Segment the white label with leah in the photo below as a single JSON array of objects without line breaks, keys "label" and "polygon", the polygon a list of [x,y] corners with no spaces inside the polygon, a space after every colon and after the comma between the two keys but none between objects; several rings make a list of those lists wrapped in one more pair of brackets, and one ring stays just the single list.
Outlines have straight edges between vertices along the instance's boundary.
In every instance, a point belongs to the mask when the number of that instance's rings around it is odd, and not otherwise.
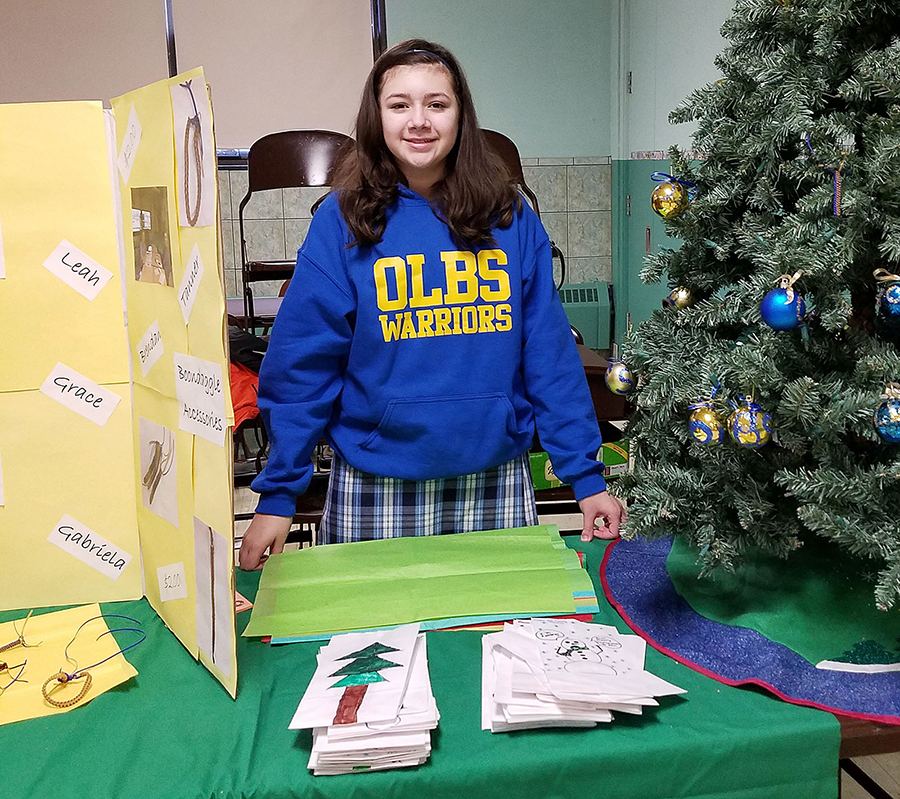
[{"label": "white label with leah", "polygon": [[48,541],[113,580],[117,580],[132,559],[131,555],[124,552],[70,516],[65,514],[48,537]]},{"label": "white label with leah", "polygon": [[178,299],[185,323],[188,324],[192,310],[204,272],[203,265],[198,246],[195,245],[186,266],[184,275],[178,291]]},{"label": "white label with leah", "polygon": [[173,353],[174,360],[177,398],[180,407],[179,426],[181,430],[198,435],[219,446],[224,446],[225,430],[227,424],[223,386],[222,369],[220,364],[206,361],[180,353]]},{"label": "white label with leah", "polygon": [[160,596],[160,601],[165,602],[171,600],[188,598],[187,585],[183,561],[166,566],[157,568]]},{"label": "white label with leah", "polygon": [[65,239],[59,244],[43,263],[43,266],[72,288],[89,300],[93,300],[112,278],[114,274]]},{"label": "white label with leah", "polygon": [[104,426],[120,401],[121,397],[61,363],[57,363],[40,388],[41,392],[63,405],[100,426]]}]

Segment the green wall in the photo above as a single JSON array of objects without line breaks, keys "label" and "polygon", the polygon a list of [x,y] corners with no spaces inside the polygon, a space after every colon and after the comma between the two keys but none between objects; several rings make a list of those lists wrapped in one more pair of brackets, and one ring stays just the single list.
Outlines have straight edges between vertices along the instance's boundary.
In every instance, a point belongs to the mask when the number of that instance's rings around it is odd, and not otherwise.
[{"label": "green wall", "polygon": [[567,0],[558,3],[541,0],[442,0],[434,3],[423,0],[385,0],[387,32],[389,45],[415,36],[429,39],[447,47],[460,59],[472,87],[481,126],[498,130],[516,141],[522,158],[600,156],[612,153],[610,126],[613,25],[613,0]]},{"label": "green wall", "polygon": [[[621,0],[620,5],[620,70],[622,74],[619,127],[617,137],[619,146],[613,157],[628,159],[633,151],[665,150],[674,143],[689,149],[695,124],[670,125],[667,115],[694,90],[718,79],[721,75],[714,64],[714,59],[727,43],[718,33],[722,23],[730,16],[734,0],[693,0],[689,3],[661,3],[656,0]],[[631,72],[631,94],[626,91],[626,75]]]},{"label": "green wall", "polygon": [[647,249],[647,229],[649,228],[650,252],[655,253],[664,247],[675,248],[679,246],[678,240],[666,236],[664,222],[651,208],[650,195],[657,184],[649,176],[654,172],[670,172],[669,160],[617,160],[612,163],[613,207],[613,288],[616,313],[614,337],[620,343],[629,321],[634,327],[649,317],[652,312],[661,307],[661,301],[670,292],[666,280],[656,284],[643,284],[639,276]]}]

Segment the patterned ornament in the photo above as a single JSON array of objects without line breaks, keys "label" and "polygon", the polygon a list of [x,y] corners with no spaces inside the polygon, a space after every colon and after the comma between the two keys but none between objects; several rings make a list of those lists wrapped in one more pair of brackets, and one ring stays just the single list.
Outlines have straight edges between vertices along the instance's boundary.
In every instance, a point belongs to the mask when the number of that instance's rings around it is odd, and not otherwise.
[{"label": "patterned ornament", "polygon": [[717,412],[714,407],[712,400],[705,400],[701,398],[689,407],[692,411],[689,424],[689,430],[694,440],[701,444],[707,445],[720,444],[724,442],[726,433],[726,423]]},{"label": "patterned ornament", "polygon": [[691,306],[694,303],[693,294],[689,288],[681,286],[672,289],[669,294],[662,302],[663,308],[671,308],[682,309]]},{"label": "patterned ornament", "polygon": [[803,296],[793,289],[793,284],[802,276],[802,270],[798,270],[793,276],[783,274],[776,282],[778,287],[768,292],[762,301],[760,311],[764,322],[775,330],[789,330],[797,327],[802,323],[806,311]]},{"label": "patterned ornament", "polygon": [[874,422],[875,430],[882,439],[890,443],[900,443],[900,383],[891,383],[886,386],[883,401],[877,406],[874,416]]},{"label": "patterned ornament", "polygon": [[656,172],[651,175],[651,179],[661,184],[653,190],[651,197],[651,206],[656,213],[666,220],[676,218],[685,212],[696,195],[697,187],[695,183],[678,179],[666,173]]},{"label": "patterned ornament", "polygon": [[890,273],[885,269],[879,269],[872,273],[878,282],[878,291],[876,297],[876,316],[879,333],[893,337],[900,335],[900,275]]},{"label": "patterned ornament", "polygon": [[753,401],[752,397],[742,397],[743,406],[736,407],[728,420],[729,433],[734,441],[740,446],[753,449],[758,449],[768,443],[772,436],[771,416],[759,405]]},{"label": "patterned ornament", "polygon": [[619,361],[611,361],[605,373],[605,381],[608,387],[613,393],[624,397],[633,391],[635,384],[633,375],[629,368],[623,363]]},{"label": "patterned ornament", "polygon": [[[822,162],[818,162],[818,166],[824,168],[833,175],[833,215],[837,217],[841,216],[842,186],[844,175],[850,173],[845,168],[846,157],[855,149],[854,136],[848,132],[840,137],[839,146],[843,157],[838,165],[832,165]],[[811,154],[815,155],[811,140],[811,136],[808,132],[804,136],[806,144]]]}]

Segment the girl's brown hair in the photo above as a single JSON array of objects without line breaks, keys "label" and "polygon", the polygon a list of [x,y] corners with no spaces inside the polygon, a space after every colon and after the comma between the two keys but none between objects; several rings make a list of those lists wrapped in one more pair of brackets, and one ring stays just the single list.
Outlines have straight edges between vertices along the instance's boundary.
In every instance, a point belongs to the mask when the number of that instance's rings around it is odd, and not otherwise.
[{"label": "girl's brown hair", "polygon": [[445,47],[420,39],[411,39],[394,46],[381,55],[374,65],[366,81],[357,118],[355,148],[348,148],[336,171],[333,186],[338,192],[339,206],[357,245],[369,246],[381,241],[386,225],[385,210],[397,198],[397,186],[404,178],[385,142],[381,122],[379,95],[384,75],[396,66],[424,64],[441,66],[450,72],[459,105],[459,129],[456,142],[447,157],[445,177],[434,187],[431,203],[446,223],[457,243],[472,247],[492,242],[492,227],[508,227],[515,213],[522,209],[522,200],[501,160],[487,147],[477,121],[473,100],[463,71],[455,57]]}]

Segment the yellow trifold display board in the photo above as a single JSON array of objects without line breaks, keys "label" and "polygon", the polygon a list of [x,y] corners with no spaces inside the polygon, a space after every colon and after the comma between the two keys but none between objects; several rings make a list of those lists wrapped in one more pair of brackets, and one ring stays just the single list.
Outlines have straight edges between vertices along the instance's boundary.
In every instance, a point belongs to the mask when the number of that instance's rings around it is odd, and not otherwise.
[{"label": "yellow trifold display board", "polygon": [[237,680],[234,617],[231,408],[212,110],[202,70],[197,69],[113,99],[111,112],[92,102],[0,105],[0,144],[8,155],[0,164],[0,487],[0,610],[140,598],[143,594],[182,643],[235,696]]},{"label": "yellow trifold display board", "polygon": [[117,199],[107,144],[109,124],[100,103],[0,104],[0,146],[6,155],[0,162],[0,369],[0,610],[134,598],[141,595],[140,551],[134,481],[130,377],[121,283]]}]

